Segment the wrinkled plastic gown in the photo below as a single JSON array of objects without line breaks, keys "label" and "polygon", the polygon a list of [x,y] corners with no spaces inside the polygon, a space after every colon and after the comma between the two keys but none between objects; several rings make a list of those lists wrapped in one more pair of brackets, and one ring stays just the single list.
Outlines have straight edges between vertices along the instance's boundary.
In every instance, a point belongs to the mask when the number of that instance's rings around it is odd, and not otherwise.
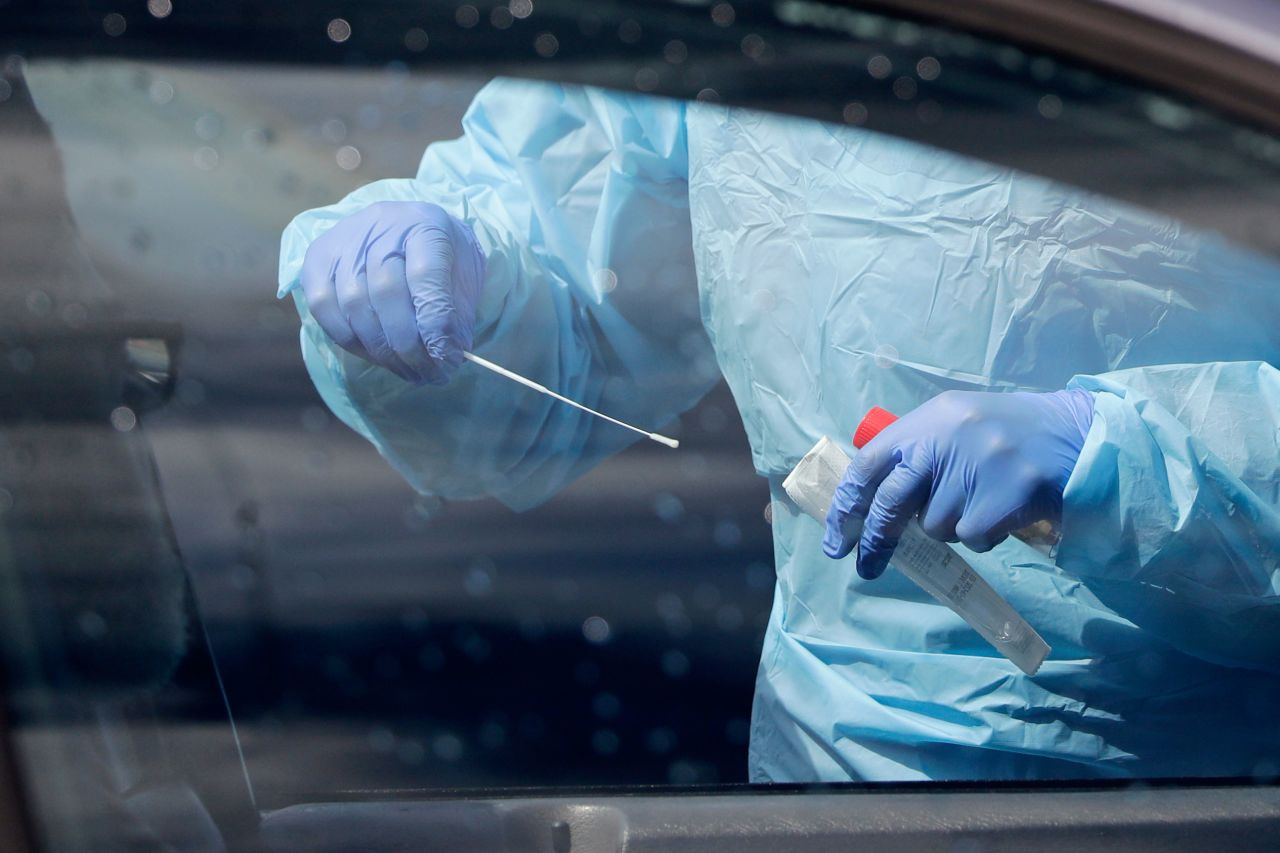
[{"label": "wrinkled plastic gown", "polygon": [[[777,588],[758,673],[749,772],[755,781],[1247,774],[1280,764],[1278,651],[1280,400],[1278,267],[1218,239],[1069,188],[869,132],[739,110],[531,83],[495,81],[478,95],[464,122],[465,137],[429,147],[416,180],[379,181],[330,208],[301,214],[283,236],[281,293],[293,289],[307,243],[340,216],[381,198],[430,199],[472,224],[489,257],[477,351],[572,397],[654,428],[695,404],[723,371],[739,404],[758,472],[773,485]],[[943,390],[1055,390],[1073,381],[1096,393],[1098,414],[1065,495],[1064,538],[1056,566],[1015,539],[968,560],[1052,644],[1053,654],[1034,678],[1021,674],[952,613],[894,571],[868,583],[857,577],[852,558],[837,563],[822,555],[820,525],[785,507],[780,480],[822,434],[845,438],[869,405],[905,412]],[[453,499],[494,494],[516,508],[531,506],[633,439],[627,434],[465,366],[448,388],[416,388],[331,347],[297,295],[308,371],[329,405],[421,490]]]}]

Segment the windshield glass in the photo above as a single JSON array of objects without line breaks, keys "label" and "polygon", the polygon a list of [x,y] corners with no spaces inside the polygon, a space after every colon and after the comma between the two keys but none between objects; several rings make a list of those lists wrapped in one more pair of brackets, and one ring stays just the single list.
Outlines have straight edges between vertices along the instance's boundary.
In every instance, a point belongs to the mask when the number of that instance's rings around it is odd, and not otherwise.
[{"label": "windshield glass", "polygon": [[[702,23],[733,36],[734,63],[697,62],[699,40],[665,32],[648,64],[575,65],[552,81],[411,65],[305,67],[119,59],[9,58],[0,116],[5,479],[0,484],[4,645],[18,750],[51,833],[69,831],[57,816],[91,811],[109,825],[153,826],[159,813],[208,816],[214,834],[259,809],[387,791],[622,785],[1211,777],[1269,780],[1280,766],[1277,707],[1280,420],[1275,139],[1178,101],[1008,46],[799,1],[779,7],[776,31],[746,27],[723,2]],[[459,7],[458,28],[519,26],[523,5],[488,10]],[[549,61],[578,37],[534,29],[533,51]],[[824,474],[807,483],[787,477],[825,437]],[[624,45],[655,35],[629,17],[609,25]],[[804,77],[803,49],[845,76]],[[404,50],[423,53],[430,35],[410,28]],[[853,439],[873,406],[892,416]]]}]

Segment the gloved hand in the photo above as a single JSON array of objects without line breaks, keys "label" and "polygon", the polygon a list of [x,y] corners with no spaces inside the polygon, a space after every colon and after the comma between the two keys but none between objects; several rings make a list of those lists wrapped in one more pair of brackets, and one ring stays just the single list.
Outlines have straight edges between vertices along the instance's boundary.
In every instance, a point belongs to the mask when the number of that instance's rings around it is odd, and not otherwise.
[{"label": "gloved hand", "polygon": [[471,229],[435,204],[416,202],[379,202],[347,217],[312,242],[305,255],[300,281],[311,315],[336,344],[415,383],[443,384],[463,361],[462,352],[470,349],[486,265],[483,253]]},{"label": "gloved hand", "polygon": [[857,571],[865,579],[877,578],[885,569],[907,523],[919,514],[924,532],[938,540],[961,543],[978,552],[990,550],[1014,530],[1041,519],[1061,520],[1063,491],[1081,451],[1093,417],[1093,395],[1081,389],[1044,393],[944,392],[888,426],[856,454],[836,491],[827,517],[823,548],[828,557],[845,557],[859,543]]}]

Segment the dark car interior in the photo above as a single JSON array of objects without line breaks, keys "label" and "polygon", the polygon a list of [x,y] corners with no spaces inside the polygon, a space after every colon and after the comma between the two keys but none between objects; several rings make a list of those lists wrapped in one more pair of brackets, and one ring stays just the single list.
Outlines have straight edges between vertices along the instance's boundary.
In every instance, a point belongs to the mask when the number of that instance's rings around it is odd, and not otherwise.
[{"label": "dark car interior", "polygon": [[[175,481],[153,436],[203,416],[183,404],[184,378],[215,375],[218,361],[178,312],[138,313],[129,283],[91,259],[68,201],[63,157],[22,66],[43,58],[336,73],[391,69],[395,74],[535,77],[739,105],[871,128],[1057,179],[1201,225],[1260,252],[1278,253],[1280,91],[1265,60],[1105,3],[976,2],[770,3],[700,4],[622,0],[591,4],[536,0],[528,20],[499,11],[509,4],[365,3],[53,2],[1,1],[0,214],[5,259],[0,277],[0,639],[4,692],[0,769],[0,850],[31,850],[847,850],[860,843],[886,850],[1248,849],[1265,846],[1280,828],[1280,769],[1252,778],[748,786],[743,731],[772,580],[752,586],[752,566],[771,560],[768,528],[758,520],[768,489],[744,485],[739,516],[709,522],[682,554],[717,571],[702,588],[688,580],[687,599],[707,601],[679,655],[659,659],[641,631],[597,653],[573,630],[485,626],[399,608],[386,624],[353,613],[306,631],[306,598],[292,604],[295,634],[266,618],[229,623],[209,592],[197,497],[253,478],[229,469],[227,486]],[[382,757],[328,776],[293,749],[290,721],[364,714],[376,702],[389,720],[420,702],[461,728],[494,704],[515,708],[481,732],[551,731],[538,745],[498,755],[482,772],[448,768],[454,744],[437,736],[413,747],[445,768],[418,778],[412,751]],[[679,768],[657,747],[615,755],[608,741],[568,748],[556,739],[590,726],[592,701],[650,715],[693,746]],[[476,663],[451,697],[339,687],[396,676],[435,643]],[[257,578],[281,547],[267,544],[271,502],[248,495],[219,516],[237,566]],[[909,99],[863,70],[874,55],[910,69],[928,52],[948,55],[946,71]],[[722,386],[689,439],[707,455],[748,453],[740,430],[716,426],[733,406]],[[678,39],[701,70],[636,76]],[[496,570],[467,564],[459,576],[473,598],[484,599]],[[724,667],[700,687],[678,678],[689,655]],[[450,520],[464,544],[480,541],[478,517],[458,508]],[[634,684],[600,692],[599,669],[634,672]],[[641,575],[656,549],[619,559],[618,575]],[[696,488],[657,509],[696,513]],[[533,48],[540,31],[562,33],[553,57]],[[377,720],[357,748],[374,756],[382,730]],[[279,749],[270,773],[254,773],[274,738]],[[256,720],[249,758],[236,723]],[[540,656],[573,660],[572,666],[538,671]],[[590,597],[590,584],[565,576],[563,589]],[[554,506],[528,525],[564,523]],[[556,709],[579,690],[583,713]],[[271,397],[273,378],[242,393]],[[559,572],[554,554],[529,572]],[[412,651],[387,651],[416,630]],[[358,649],[338,664],[329,648]],[[554,685],[539,695],[519,679]],[[615,37],[627,21],[638,36]],[[296,344],[292,324],[278,338]],[[340,41],[329,24],[348,23]]]}]

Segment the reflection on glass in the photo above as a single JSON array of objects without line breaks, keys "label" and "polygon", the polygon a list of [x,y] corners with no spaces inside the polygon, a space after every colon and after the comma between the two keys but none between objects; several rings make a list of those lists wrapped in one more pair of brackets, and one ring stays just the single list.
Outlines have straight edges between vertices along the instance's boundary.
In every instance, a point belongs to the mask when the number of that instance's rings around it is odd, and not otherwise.
[{"label": "reflection on glass", "polygon": [[[857,36],[856,85],[837,85],[822,106],[777,95],[774,113],[713,103],[733,90],[698,58],[698,44],[626,18],[608,29],[624,45],[657,38],[654,62],[615,75],[642,93],[690,71],[688,101],[581,86],[384,71],[33,61],[15,97],[36,137],[4,127],[0,150],[41,204],[7,205],[5,254],[0,575],[12,712],[49,837],[78,832],[78,846],[180,814],[199,842],[252,824],[256,811],[368,789],[627,784],[1268,775],[1280,764],[1274,709],[1276,542],[1276,262],[1267,254],[1274,140],[1045,59],[854,16],[825,22]],[[907,428],[867,496],[906,482],[898,512],[954,546],[1055,649],[1036,676],[1024,676],[953,613],[892,568],[864,578],[846,544],[790,504],[781,481],[823,435],[853,454],[852,431],[873,404],[900,413]],[[1080,133],[1125,154],[1123,201],[947,150],[957,122],[990,147],[993,159],[1078,170],[1081,157],[1053,133]],[[702,24],[731,32],[734,60],[762,71],[796,45],[796,32],[736,32],[745,11],[723,2],[700,12]],[[681,440],[673,452],[476,367],[469,350],[583,404]],[[518,32],[536,4],[512,3],[501,13],[461,5],[451,26]],[[1052,513],[1064,535],[1056,561],[1001,534]],[[543,58],[569,53],[568,35],[534,30],[521,37]],[[1061,481],[1006,462],[1067,458]],[[1018,402],[1070,389],[1085,409]],[[996,506],[985,524],[964,523],[971,493]],[[333,19],[324,31],[336,45],[355,38],[352,21]],[[429,53],[435,31],[407,30],[405,49]],[[883,133],[886,114],[937,146]],[[993,103],[989,120],[953,92],[967,88]],[[790,3],[796,25],[816,26],[814,4]],[[946,479],[938,449],[958,454],[960,476]],[[892,478],[903,461],[934,479]],[[55,138],[66,174],[47,166]],[[995,424],[975,443],[965,424]],[[835,124],[781,115],[819,111]],[[883,537],[857,556],[868,568]]]}]

